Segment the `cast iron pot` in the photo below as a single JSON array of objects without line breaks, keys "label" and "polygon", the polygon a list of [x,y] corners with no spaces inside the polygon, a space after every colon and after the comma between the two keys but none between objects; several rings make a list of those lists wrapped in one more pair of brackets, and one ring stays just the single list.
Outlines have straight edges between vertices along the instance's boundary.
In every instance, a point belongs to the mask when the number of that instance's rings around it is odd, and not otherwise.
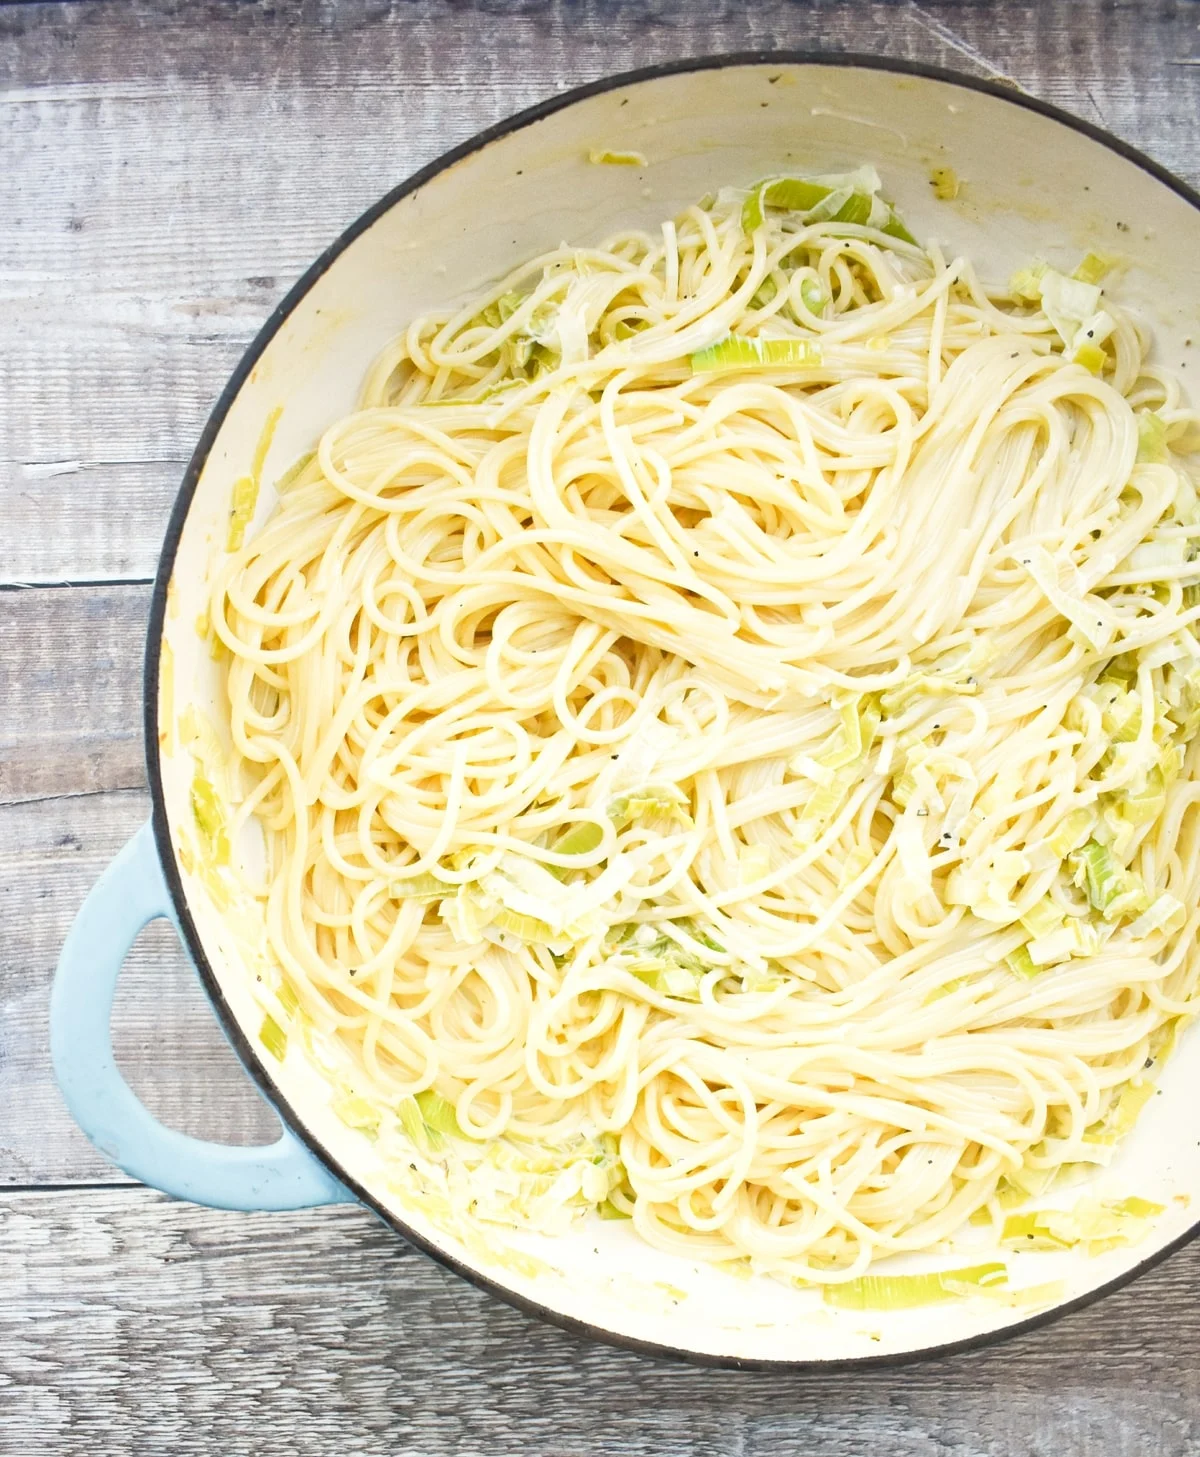
[{"label": "cast iron pot", "polygon": [[[177,731],[177,713],[187,701],[221,722],[218,670],[194,628],[223,543],[234,480],[247,470],[268,413],[283,407],[263,478],[270,482],[352,404],[374,354],[417,313],[455,301],[561,239],[592,243],[620,224],[654,226],[706,192],[782,171],[825,173],[873,161],[914,233],[971,255],[984,278],[1003,279],[1036,256],[1069,270],[1089,248],[1128,259],[1120,293],[1151,320],[1160,363],[1187,368],[1189,335],[1200,326],[1200,197],[1154,163],[1107,134],[1012,89],[904,62],[784,54],[721,55],[602,80],[540,104],[462,144],[384,196],[312,265],[268,320],[223,391],[189,464],[170,520],[153,595],[145,664],[145,733],[153,815],[89,893],[63,949],[52,996],[51,1045],[56,1074],[73,1115],[96,1146],[127,1173],[177,1197],[235,1210],[275,1210],[359,1200],[433,1257],[513,1303],[565,1326],[638,1348],[731,1366],[831,1365],[897,1359],[969,1346],[1058,1315],[1124,1283],[1190,1238],[1200,1226],[1199,1059],[1187,1036],[1128,1144],[1090,1186],[1099,1196],[1136,1194],[1166,1206],[1146,1241],[1090,1259],[1077,1253],[1009,1255],[1014,1285],[1062,1281],[1061,1294],[1040,1311],[976,1297],[911,1310],[858,1313],[826,1308],[817,1293],[735,1276],[645,1247],[624,1223],[587,1222],[556,1238],[448,1224],[331,1111],[329,1081],[295,1038],[281,1064],[259,1042],[263,1011],[247,963],[245,926],[234,925],[179,857],[177,828],[189,823],[192,760]],[[139,1103],[114,1065],[108,1023],[119,968],[140,928],[158,916],[175,923],[226,1035],[284,1126],[278,1143],[243,1149],[196,1140],[165,1128]],[[950,166],[965,183],[952,204],[933,197],[930,170]],[[590,165],[593,148],[642,152],[646,167]],[[164,644],[171,650],[173,688],[164,681]],[[265,490],[256,521],[274,504]]]}]

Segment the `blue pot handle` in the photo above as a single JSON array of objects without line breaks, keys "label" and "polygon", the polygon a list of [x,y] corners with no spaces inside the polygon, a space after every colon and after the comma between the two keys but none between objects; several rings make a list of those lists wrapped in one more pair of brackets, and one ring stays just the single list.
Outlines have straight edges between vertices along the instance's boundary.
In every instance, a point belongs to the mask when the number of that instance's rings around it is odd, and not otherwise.
[{"label": "blue pot handle", "polygon": [[175,920],[150,823],[145,824],[125,846],[89,892],[67,936],[56,971],[50,1005],[50,1047],[56,1078],[72,1116],[99,1151],[134,1178],[173,1196],[213,1207],[246,1211],[296,1209],[354,1200],[352,1195],[315,1159],[286,1126],[276,1144],[256,1147],[228,1146],[187,1136],[164,1126],[142,1105],[116,1067],[112,1049],[110,1019],[118,974],[140,929],[159,916]]}]

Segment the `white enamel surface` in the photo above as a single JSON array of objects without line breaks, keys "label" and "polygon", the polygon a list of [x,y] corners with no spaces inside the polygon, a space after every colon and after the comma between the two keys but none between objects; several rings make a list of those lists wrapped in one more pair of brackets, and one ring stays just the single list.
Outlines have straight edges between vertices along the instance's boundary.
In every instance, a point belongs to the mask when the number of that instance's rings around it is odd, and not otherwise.
[{"label": "white enamel surface", "polygon": [[[1118,296],[1141,309],[1156,330],[1158,358],[1184,374],[1200,370],[1200,238],[1200,214],[1162,183],[1098,143],[1030,110],[950,83],[851,67],[771,65],[693,72],[626,86],[573,104],[466,157],[393,206],[347,249],[309,291],[265,351],[229,411],[204,470],[179,546],[165,631],[175,657],[175,708],[191,700],[220,722],[216,670],[193,625],[205,602],[205,579],[224,541],[232,483],[248,466],[267,414],[284,407],[264,476],[272,480],[354,401],[363,372],[377,350],[416,313],[458,299],[527,257],[563,241],[594,242],[621,225],[653,226],[707,191],[785,169],[819,174],[873,161],[915,234],[971,256],[982,276],[1002,280],[1034,255],[1070,267],[1088,247],[1128,259]],[[816,1296],[763,1279],[745,1281],[649,1250],[624,1225],[594,1221],[556,1240],[489,1231],[490,1252],[473,1239],[469,1249],[389,1191],[367,1140],[332,1117],[322,1076],[291,1054],[282,1068],[266,1059],[268,1072],[308,1128],[377,1200],[445,1252],[520,1296],[619,1336],[728,1359],[812,1361],[891,1355],[967,1340],[1026,1319],[1032,1311],[974,1299],[898,1313],[849,1314],[825,1308]],[[1091,1259],[1075,1254],[1009,1256],[1014,1286],[1062,1279],[1069,1302],[1117,1278],[1181,1235],[1200,1214],[1200,1150],[1193,1116],[1200,1103],[1197,1033],[1183,1043],[1127,1146],[1093,1186],[1101,1196],[1139,1194],[1168,1208],[1142,1245]],[[261,1019],[237,932],[215,911],[199,883],[185,875],[189,902],[208,960],[252,1045]],[[161,758],[168,813],[176,824],[187,821],[191,760],[168,740]],[[927,180],[931,165],[953,166],[965,183],[960,201],[937,203]],[[596,146],[641,151],[646,168],[591,166],[586,153]],[[972,1229],[951,1264],[996,1256],[984,1236]],[[502,1258],[505,1242],[537,1256],[545,1268]],[[272,508],[265,491],[258,519]]]}]

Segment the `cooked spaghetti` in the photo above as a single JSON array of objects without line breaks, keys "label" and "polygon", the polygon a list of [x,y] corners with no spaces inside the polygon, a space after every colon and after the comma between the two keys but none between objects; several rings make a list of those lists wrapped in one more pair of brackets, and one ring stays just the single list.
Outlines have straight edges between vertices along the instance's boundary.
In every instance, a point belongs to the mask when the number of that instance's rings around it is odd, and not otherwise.
[{"label": "cooked spaghetti", "polygon": [[600,1208],[663,1249],[824,1282],[848,1280],[881,1255],[938,1246],[970,1217],[1079,1163],[1103,1161],[1145,1098],[1174,1026],[1194,1006],[1200,865],[1196,733],[1200,723],[1200,509],[1190,455],[1200,431],[1175,379],[1148,363],[1149,336],[1101,292],[1105,261],[1090,254],[1074,277],[1037,266],[1000,291],[980,283],[969,262],[914,243],[867,169],[841,178],[781,179],[700,202],[652,235],[634,231],[538,257],[459,309],[417,318],[370,369],[359,406],[285,479],[269,519],[242,544],[246,499],[212,595],[211,628],[226,652],[235,769],[229,839],[256,821],[266,847],[260,896],[283,1004],[342,1058],[341,1110],[349,1123],[417,1149],[484,1218]]}]

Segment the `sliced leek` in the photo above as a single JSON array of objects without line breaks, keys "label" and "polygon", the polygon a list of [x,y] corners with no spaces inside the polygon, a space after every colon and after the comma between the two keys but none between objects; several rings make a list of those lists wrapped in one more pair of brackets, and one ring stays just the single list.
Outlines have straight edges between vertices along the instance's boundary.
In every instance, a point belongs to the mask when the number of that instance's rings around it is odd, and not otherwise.
[{"label": "sliced leek", "polygon": [[841,1283],[824,1285],[825,1303],[844,1309],[855,1310],[900,1310],[942,1302],[1007,1284],[1008,1275],[1007,1266],[1000,1262],[990,1262],[938,1273],[906,1275],[869,1275]]},{"label": "sliced leek", "polygon": [[816,368],[822,364],[822,347],[816,340],[749,337],[731,335],[723,340],[691,355],[690,360],[692,371],[697,374],[763,368]]}]

